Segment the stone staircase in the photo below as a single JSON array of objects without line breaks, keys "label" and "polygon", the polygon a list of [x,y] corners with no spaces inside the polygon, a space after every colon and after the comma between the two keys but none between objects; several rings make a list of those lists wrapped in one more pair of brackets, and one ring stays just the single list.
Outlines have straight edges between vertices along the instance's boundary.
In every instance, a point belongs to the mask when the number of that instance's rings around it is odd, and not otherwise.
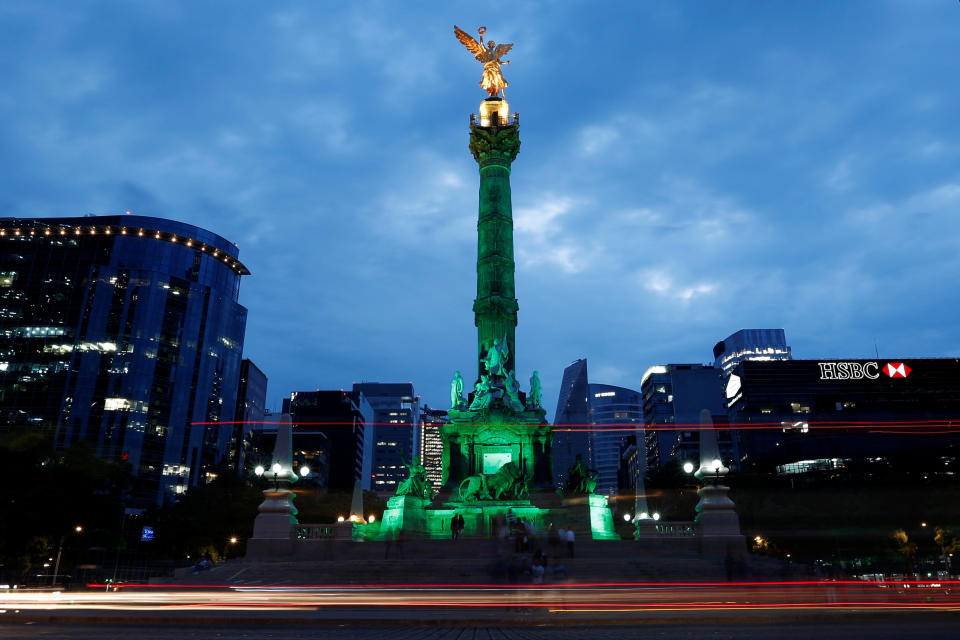
[{"label": "stone staircase", "polygon": [[[321,540],[299,545],[297,557],[265,561],[232,560],[194,576],[189,568],[178,570],[174,578],[164,581],[169,584],[242,585],[368,585],[453,584],[463,585],[529,583],[531,579],[521,571],[530,558],[514,552],[513,540],[507,540],[499,550],[494,540],[410,540],[388,546],[385,542],[343,542]],[[575,558],[567,557],[565,546],[557,548],[547,565],[547,583],[710,581],[727,579],[724,557],[698,554],[694,538],[645,541],[584,541],[575,543]],[[774,579],[782,574],[783,566],[779,561],[749,555],[736,569],[738,579]],[[552,556],[550,546],[544,545],[544,552]],[[563,567],[561,574],[552,572],[559,566]]]}]

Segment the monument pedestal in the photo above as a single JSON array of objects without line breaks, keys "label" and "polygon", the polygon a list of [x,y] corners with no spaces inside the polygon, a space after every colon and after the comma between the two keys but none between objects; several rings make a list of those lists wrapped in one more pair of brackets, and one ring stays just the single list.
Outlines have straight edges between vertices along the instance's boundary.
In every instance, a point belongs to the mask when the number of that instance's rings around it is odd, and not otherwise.
[{"label": "monument pedestal", "polygon": [[[562,501],[563,508],[566,512],[566,519],[561,521],[563,527],[572,529],[581,536],[589,535],[592,540],[619,540],[620,536],[615,532],[612,513],[608,505],[607,496],[595,494],[578,497],[567,498]],[[555,521],[555,525],[562,526]]]},{"label": "monument pedestal", "polygon": [[746,556],[746,541],[740,531],[739,522],[733,502],[728,495],[729,487],[718,485],[705,485],[699,490],[700,500],[696,507],[697,515],[695,519],[696,530],[699,541],[701,553],[716,555],[730,554],[736,557]]},{"label": "monument pedestal", "polygon": [[380,536],[384,538],[397,537],[402,530],[405,536],[420,537],[426,535],[427,531],[425,507],[430,504],[428,500],[411,495],[389,497],[380,525]]},{"label": "monument pedestal", "polygon": [[286,489],[264,490],[265,501],[258,507],[259,515],[255,518],[253,536],[248,540],[246,558],[266,558],[293,554],[295,538],[295,527],[298,523],[296,516],[297,511],[292,502],[293,492]]}]

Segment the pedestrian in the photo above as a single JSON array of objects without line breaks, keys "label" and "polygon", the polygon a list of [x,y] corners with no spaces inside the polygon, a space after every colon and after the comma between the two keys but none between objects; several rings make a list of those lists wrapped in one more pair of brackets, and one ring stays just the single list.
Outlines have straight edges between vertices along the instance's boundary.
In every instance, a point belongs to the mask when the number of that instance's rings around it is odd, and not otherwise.
[{"label": "pedestrian", "polygon": [[548,530],[548,542],[550,550],[550,554],[556,558],[557,550],[560,540],[558,533],[552,522],[550,524]]},{"label": "pedestrian", "polygon": [[543,559],[542,557],[534,559],[531,570],[532,584],[542,584],[545,572],[545,568],[543,564]]},{"label": "pedestrian", "polygon": [[567,530],[567,544],[568,554],[570,558],[574,558],[574,547],[575,537],[574,530],[571,528]]},{"label": "pedestrian", "polygon": [[504,513],[500,513],[495,516],[494,522],[495,526],[495,533],[497,541],[497,551],[498,555],[504,552],[505,542],[508,535],[507,522]]}]

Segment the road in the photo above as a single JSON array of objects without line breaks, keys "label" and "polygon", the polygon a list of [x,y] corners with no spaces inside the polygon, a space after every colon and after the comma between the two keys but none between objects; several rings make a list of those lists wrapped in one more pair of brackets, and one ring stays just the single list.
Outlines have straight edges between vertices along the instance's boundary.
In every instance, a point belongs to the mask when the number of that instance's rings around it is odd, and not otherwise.
[{"label": "road", "polygon": [[[129,634],[129,630],[115,633],[104,631],[120,623],[137,626],[136,639],[184,637],[223,637],[221,627],[231,629],[229,637],[293,637],[297,627],[336,629],[336,625],[348,625],[351,635],[323,637],[382,638],[384,627],[411,629],[429,625],[430,638],[540,638],[538,628],[553,628],[552,637],[621,638],[627,628],[643,625],[644,636],[661,637],[739,637],[775,628],[778,640],[806,637],[825,638],[859,636],[867,626],[875,631],[871,637],[910,637],[915,630],[927,637],[953,637],[960,626],[960,582],[902,582],[890,583],[791,581],[785,582],[713,583],[617,583],[511,587],[442,585],[178,587],[129,587],[115,593],[93,588],[70,592],[14,591],[0,593],[0,637],[101,638]],[[699,629],[700,635],[677,635]],[[408,636],[391,632],[391,640]],[[739,635],[715,635],[739,630]],[[195,633],[183,629],[200,625]]]},{"label": "road", "polygon": [[[484,640],[622,640],[626,638],[696,640],[730,640],[746,638],[786,640],[847,640],[867,637],[873,640],[925,640],[952,639],[957,637],[957,619],[937,617],[920,619],[882,620],[813,621],[786,625],[745,621],[721,625],[704,625],[685,623],[606,627],[566,626],[562,627],[460,626],[436,627],[410,626],[333,626],[313,625],[309,627],[225,626],[192,626],[170,625],[136,629],[136,640],[204,640],[208,639],[253,640],[304,640],[310,638],[338,640]],[[128,636],[132,632],[130,626],[110,625],[72,625],[52,623],[0,624],[0,639],[99,640]]]}]

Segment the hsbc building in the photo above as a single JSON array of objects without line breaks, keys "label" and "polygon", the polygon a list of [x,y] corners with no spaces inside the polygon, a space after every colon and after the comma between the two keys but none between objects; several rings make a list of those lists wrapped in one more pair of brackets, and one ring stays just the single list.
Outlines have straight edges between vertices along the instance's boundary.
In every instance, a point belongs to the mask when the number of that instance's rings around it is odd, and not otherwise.
[{"label": "hsbc building", "polygon": [[739,364],[726,380],[724,394],[731,426],[735,426],[741,453],[741,468],[792,473],[840,466],[859,459],[887,463],[907,454],[954,458],[960,454],[960,359],[896,359],[745,361]]}]

